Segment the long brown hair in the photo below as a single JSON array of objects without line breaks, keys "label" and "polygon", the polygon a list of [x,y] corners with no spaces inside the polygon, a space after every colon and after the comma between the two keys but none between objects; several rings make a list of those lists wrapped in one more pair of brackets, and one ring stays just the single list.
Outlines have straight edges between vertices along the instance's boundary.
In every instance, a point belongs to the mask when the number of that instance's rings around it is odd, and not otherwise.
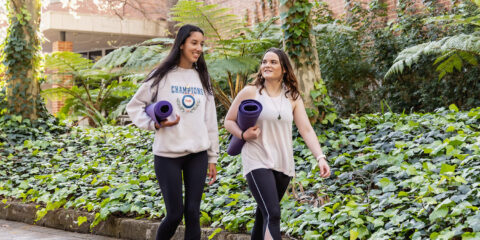
[{"label": "long brown hair", "polygon": [[[297,99],[299,95],[298,86],[298,82],[293,70],[293,68],[288,57],[284,51],[280,49],[276,48],[271,48],[266,51],[264,55],[269,52],[275,53],[279,58],[280,63],[283,71],[285,71],[282,81],[287,90],[285,93],[286,98],[289,92],[293,100]],[[255,76],[255,80],[251,84],[256,86],[260,88],[259,92],[260,94],[265,87],[265,80],[261,73],[261,66]],[[262,59],[263,61],[263,56]]]}]

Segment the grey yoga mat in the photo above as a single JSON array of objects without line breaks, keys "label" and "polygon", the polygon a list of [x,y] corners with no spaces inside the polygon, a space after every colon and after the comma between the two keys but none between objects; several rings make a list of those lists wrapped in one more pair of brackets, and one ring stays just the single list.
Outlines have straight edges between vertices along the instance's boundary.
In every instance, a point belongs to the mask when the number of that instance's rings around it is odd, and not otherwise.
[{"label": "grey yoga mat", "polygon": [[[241,130],[244,131],[253,126],[254,126],[263,108],[260,102],[253,99],[248,99],[241,102],[239,108],[237,116],[237,123]],[[231,140],[227,149],[227,153],[232,156],[238,155],[240,153],[245,141],[236,137],[232,135]]]}]

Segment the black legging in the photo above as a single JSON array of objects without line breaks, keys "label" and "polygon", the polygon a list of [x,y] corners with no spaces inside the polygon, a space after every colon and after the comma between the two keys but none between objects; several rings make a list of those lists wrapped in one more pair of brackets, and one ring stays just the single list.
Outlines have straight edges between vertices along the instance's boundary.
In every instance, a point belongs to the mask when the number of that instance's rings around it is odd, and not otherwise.
[{"label": "black legging", "polygon": [[[280,223],[281,215],[280,202],[286,190],[291,179],[292,178],[280,172],[270,169],[256,169],[247,174],[246,177],[250,190],[257,203],[256,217],[251,237],[252,240],[263,240],[267,227],[274,240],[281,240]],[[262,216],[268,216],[265,218]]]},{"label": "black legging", "polygon": [[[162,221],[157,231],[156,240],[169,240],[174,234],[184,215],[186,228],[185,233],[185,240],[199,240],[201,237],[201,232],[199,220],[200,212],[200,205],[205,183],[208,163],[208,157],[206,151],[191,154],[178,158],[170,158],[155,156],[154,160],[154,164],[156,176],[159,183],[166,207],[167,213],[165,217]],[[182,170],[185,188],[185,207],[182,196]]]}]

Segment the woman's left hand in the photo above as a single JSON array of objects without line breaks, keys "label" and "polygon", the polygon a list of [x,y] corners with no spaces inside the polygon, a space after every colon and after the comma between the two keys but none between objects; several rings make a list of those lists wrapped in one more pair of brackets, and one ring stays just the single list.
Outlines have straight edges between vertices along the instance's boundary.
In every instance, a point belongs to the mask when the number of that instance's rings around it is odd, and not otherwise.
[{"label": "woman's left hand", "polygon": [[326,178],[328,178],[330,175],[330,168],[327,162],[325,157],[318,159],[318,165],[320,169],[320,173],[321,177]]},{"label": "woman's left hand", "polygon": [[209,185],[213,184],[216,180],[217,171],[216,168],[216,164],[214,163],[209,163],[208,166],[208,176],[210,179],[209,183],[208,183]]}]

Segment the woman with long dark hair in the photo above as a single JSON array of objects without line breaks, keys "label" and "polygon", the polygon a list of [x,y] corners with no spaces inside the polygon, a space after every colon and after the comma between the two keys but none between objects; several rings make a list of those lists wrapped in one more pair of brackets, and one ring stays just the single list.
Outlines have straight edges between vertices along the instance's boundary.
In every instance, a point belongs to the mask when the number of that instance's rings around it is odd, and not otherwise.
[{"label": "woman with long dark hair", "polygon": [[[292,132],[292,121],[294,121],[306,144],[318,161],[321,177],[329,177],[330,170],[315,133],[307,116],[303,101],[299,96],[298,83],[289,60],[284,51],[276,48],[271,48],[264,54],[260,68],[253,83],[245,87],[237,96],[233,102],[225,118],[225,128],[233,135],[246,141],[241,152],[243,173],[247,180],[248,185],[257,203],[257,208],[255,222],[252,231],[252,240],[265,239],[281,240],[280,219],[281,215],[280,202],[295,171],[293,155]],[[240,103],[247,99],[255,99],[261,103],[263,108],[255,126],[242,131],[236,121]]]},{"label": "woman with long dark hair", "polygon": [[[171,239],[184,215],[186,228],[185,239],[200,240],[201,232],[199,220],[200,212],[200,204],[208,168],[208,174],[211,179],[209,185],[216,181],[216,163],[219,149],[218,132],[215,103],[206,64],[203,55],[204,33],[199,27],[191,25],[184,25],[179,29],[170,53],[162,63],[150,73],[127,106],[127,111],[134,124],[140,128],[155,131],[153,147],[155,173],[163,196],[167,212],[158,229],[156,239],[161,240]],[[160,100],[170,101],[176,114],[176,120],[166,120],[157,125],[145,112],[146,106]],[[185,200],[182,196],[182,185],[185,189]]]}]

